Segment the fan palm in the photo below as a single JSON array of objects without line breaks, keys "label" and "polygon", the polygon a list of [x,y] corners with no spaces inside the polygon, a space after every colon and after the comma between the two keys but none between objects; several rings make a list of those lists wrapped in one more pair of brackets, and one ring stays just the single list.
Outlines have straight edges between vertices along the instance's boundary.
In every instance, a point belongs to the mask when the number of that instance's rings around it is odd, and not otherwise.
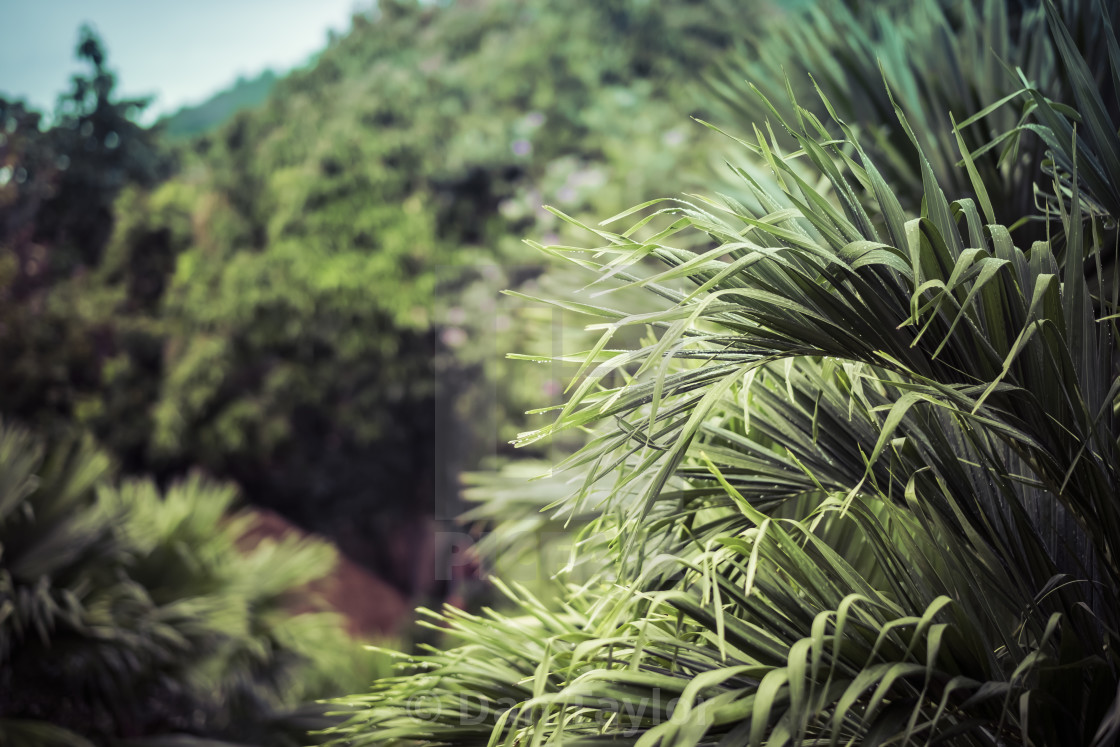
[{"label": "fan palm", "polygon": [[[594,438],[564,466],[585,471],[584,489],[572,491],[560,507],[570,516],[597,510],[588,531],[605,534],[613,574],[569,589],[554,605],[510,587],[514,613],[446,611],[437,619],[462,645],[405,661],[406,671],[345,702],[361,710],[337,735],[351,745],[410,739],[426,744],[488,745],[591,744],[680,745],[803,744],[1107,745],[1120,738],[1120,464],[1115,273],[1100,258],[1117,242],[1120,142],[1096,73],[1079,53],[1055,6],[1047,4],[1048,45],[1062,63],[1072,105],[1056,104],[1026,76],[1010,101],[991,101],[951,131],[958,152],[929,154],[930,143],[898,106],[896,126],[916,153],[921,212],[901,203],[883,167],[826,94],[821,102],[828,124],[794,99],[784,108],[768,102],[771,121],[742,142],[772,175],[736,169],[756,209],[726,197],[648,203],[607,222],[636,221],[622,230],[591,229],[602,243],[594,248],[541,247],[598,275],[581,300],[557,299],[557,306],[599,316],[601,332],[554,423],[521,438],[526,444],[564,429],[597,427]],[[1050,198],[1039,203],[1050,240],[1018,246],[1008,225],[1028,215],[999,215],[962,128],[999,113],[999,104],[1020,107],[1008,136],[1039,137],[1047,156],[1034,176]],[[643,287],[663,301],[657,311],[631,315],[609,302],[613,293]],[[971,195],[950,200],[934,162],[960,159]],[[1105,15],[1096,17],[1109,48],[1109,79],[1120,81],[1120,47]],[[643,347],[611,347],[620,329],[648,329]],[[603,480],[611,490],[588,503]]]},{"label": "fan palm", "polygon": [[84,443],[48,443],[19,428],[0,423],[0,743],[18,745],[155,744],[144,740],[175,735],[176,744],[213,744],[218,738],[240,743],[304,744],[309,730],[328,726],[322,707],[299,705],[355,684],[374,672],[332,614],[291,614],[292,591],[328,572],[334,561],[333,550],[323,542],[287,539],[265,542],[246,554],[236,547],[251,515],[229,516],[234,490],[193,477],[161,493],[150,481],[110,482],[108,457]]}]

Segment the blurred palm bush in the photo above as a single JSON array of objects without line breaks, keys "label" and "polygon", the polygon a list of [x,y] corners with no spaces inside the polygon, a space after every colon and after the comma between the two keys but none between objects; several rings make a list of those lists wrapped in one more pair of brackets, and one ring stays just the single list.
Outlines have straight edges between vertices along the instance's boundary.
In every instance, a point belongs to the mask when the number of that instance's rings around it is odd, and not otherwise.
[{"label": "blurred palm bush", "polygon": [[[433,620],[461,645],[406,660],[403,672],[344,702],[361,711],[337,733],[339,743],[732,745],[745,744],[1113,744],[1120,735],[1118,536],[1120,483],[1117,242],[1120,147],[1115,110],[1120,48],[1104,5],[1024,5],[1014,23],[1036,35],[1029,45],[1006,48],[1009,71],[946,51],[940,64],[1010,76],[979,91],[954,124],[940,98],[920,113],[896,79],[881,116],[825,91],[811,107],[797,91],[761,98],[768,117],[740,142],[752,155],[737,173],[745,201],[729,195],[649,202],[606,222],[637,221],[622,230],[588,226],[599,242],[593,247],[541,247],[596,276],[579,296],[554,303],[593,317],[598,334],[552,424],[521,437],[525,445],[571,429],[590,429],[591,441],[563,464],[584,480],[536,502],[608,539],[587,546],[608,563],[609,572],[568,585],[560,599],[543,602],[523,587],[508,587],[509,612],[447,610]],[[864,48],[820,60],[822,78],[871,68]],[[659,309],[633,313],[615,297],[638,288],[659,301]],[[506,488],[479,510],[496,517],[509,505],[534,503]],[[970,40],[982,21],[965,8],[955,36]],[[1075,35],[1088,30],[1099,43],[1080,52]],[[992,161],[997,150],[1018,140],[1019,155]],[[642,345],[619,343],[630,328],[644,331]],[[942,4],[924,3],[915,14],[942,14]],[[920,30],[903,27],[898,37],[917,41]],[[918,78],[927,93],[945,79]]]},{"label": "blurred palm bush", "polygon": [[293,613],[303,586],[330,571],[336,559],[333,549],[322,541],[303,539],[264,540],[248,552],[237,547],[252,514],[230,514],[234,490],[193,476],[161,493],[149,480],[111,483],[109,457],[83,442],[49,443],[7,423],[0,425],[0,742],[13,745],[307,744],[307,732],[333,723],[313,700],[359,687],[379,672],[380,660],[348,637],[335,614],[322,612]]}]

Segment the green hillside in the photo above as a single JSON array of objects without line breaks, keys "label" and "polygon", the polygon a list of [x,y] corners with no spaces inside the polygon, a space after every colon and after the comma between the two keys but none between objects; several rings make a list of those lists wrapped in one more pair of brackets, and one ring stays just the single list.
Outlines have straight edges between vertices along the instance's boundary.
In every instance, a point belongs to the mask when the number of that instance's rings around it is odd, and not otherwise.
[{"label": "green hillside", "polygon": [[183,107],[160,120],[164,134],[171,139],[184,139],[211,131],[226,122],[239,112],[259,106],[266,100],[280,77],[271,70],[267,70],[252,78],[240,77],[232,86],[215,94],[200,104]]}]

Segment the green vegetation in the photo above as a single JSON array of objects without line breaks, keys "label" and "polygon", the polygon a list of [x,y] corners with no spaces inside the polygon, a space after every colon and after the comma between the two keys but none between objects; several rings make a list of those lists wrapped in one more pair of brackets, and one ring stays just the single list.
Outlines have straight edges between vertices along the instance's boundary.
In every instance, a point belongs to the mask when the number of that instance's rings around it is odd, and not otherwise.
[{"label": "green vegetation", "polygon": [[[609,571],[563,589],[555,602],[508,588],[512,611],[477,614],[450,609],[435,618],[460,645],[409,659],[401,676],[379,681],[371,695],[345,701],[365,711],[337,734],[345,744],[657,744],[1111,744],[1120,734],[1117,712],[1120,569],[1116,566],[1120,486],[1117,225],[1120,214],[1120,147],[1115,109],[1120,53],[1110,14],[1100,5],[1055,6],[1029,6],[1012,26],[1013,50],[1048,57],[1035,78],[991,66],[1013,95],[951,110],[955,81],[928,80],[933,104],[911,114],[901,93],[889,131],[901,133],[917,164],[888,159],[886,123],[823,94],[820,117],[793,93],[788,104],[763,101],[769,117],[740,142],[751,154],[735,169],[744,199],[723,195],[646,203],[593,229],[594,247],[540,246],[593,275],[577,307],[600,331],[552,424],[521,437],[527,445],[565,430],[594,428],[593,438],[563,465],[581,478],[554,507],[559,519],[594,514],[582,534],[581,562],[606,562]],[[622,295],[639,287],[661,302],[655,313],[630,313]],[[1101,45],[1080,53],[1069,29],[1095,29]],[[1001,162],[982,152],[989,142],[1008,147]],[[619,335],[632,327],[645,333],[636,347]],[[510,505],[508,491],[497,492],[491,513]],[[932,0],[913,17],[940,13]]]},{"label": "green vegetation", "polygon": [[324,542],[298,539],[264,540],[248,551],[238,548],[253,514],[229,515],[234,489],[193,476],[161,493],[149,480],[112,481],[107,456],[85,443],[44,443],[23,430],[0,423],[0,709],[0,742],[13,745],[157,744],[143,738],[180,735],[175,744],[214,744],[205,738],[247,744],[306,745],[307,732],[333,723],[313,700],[360,687],[377,673],[378,660],[349,638],[333,613],[290,611],[306,594],[301,588],[331,570],[335,552]]},{"label": "green vegetation", "polygon": [[[832,104],[836,115],[856,129],[863,145],[908,210],[919,211],[924,193],[921,160],[907,132],[898,126],[895,105],[905,110],[939,185],[950,200],[978,197],[968,171],[959,165],[958,134],[975,157],[972,164],[984,184],[995,218],[1017,230],[1024,221],[1033,225],[1015,234],[1026,246],[1034,239],[1046,239],[1043,221],[1036,216],[1033,187],[1048,146],[1039,138],[1020,136],[1021,107],[1001,106],[973,126],[954,129],[953,117],[958,123],[994,104],[1017,98],[1023,81],[1004,66],[1012,64],[1030,81],[1047,81],[1048,95],[1062,101],[1073,100],[1067,82],[1061,77],[1045,19],[1037,4],[986,0],[977,3],[940,2],[824,3],[807,11],[797,23],[775,25],[766,44],[727,58],[711,88],[721,102],[721,120],[761,123],[772,116],[772,107],[786,120],[796,117],[786,89],[789,84],[797,101],[823,120],[830,118],[823,99]],[[1057,0],[1076,46],[1085,56],[1098,86],[1107,80],[1107,33],[1089,4],[1073,0]],[[780,128],[776,133],[783,146],[797,146]],[[1001,133],[1009,133],[1008,140],[996,140]]]},{"label": "green vegetation", "polygon": [[[151,130],[133,123],[144,102],[117,100],[105,50],[87,29],[77,51],[88,64],[51,118],[0,99],[0,414],[24,426],[0,425],[0,742],[19,744],[348,744],[561,745],[918,744],[1111,744],[1119,738],[1120,482],[1120,267],[1116,262],[1120,208],[1120,8],[1071,0],[819,1],[799,10],[785,3],[488,0],[441,3],[381,0],[300,71],[248,82]],[[321,541],[246,542],[239,495],[333,538],[412,600],[448,595],[429,577],[431,519],[457,513],[461,473],[468,475],[464,521],[502,596],[495,610],[468,608],[428,614],[427,646],[402,655],[398,674],[378,679],[380,659],[361,656],[330,614],[310,612],[307,584],[330,570],[335,552]]]},{"label": "green vegetation", "polygon": [[[0,409],[43,429],[74,428],[90,433],[132,473],[169,478],[196,467],[237,481],[250,501],[277,509],[302,525],[336,537],[347,531],[380,545],[400,522],[434,511],[433,492],[453,501],[459,469],[474,466],[526,426],[523,414],[549,383],[544,370],[482,396],[477,382],[499,380],[507,370],[495,354],[528,334],[496,300],[498,289],[539,279],[546,263],[519,244],[522,234],[573,236],[570,226],[539,207],[546,195],[569,213],[587,216],[615,211],[661,185],[687,186],[680,172],[710,135],[688,124],[694,106],[683,83],[730,44],[729,20],[738,12],[730,3],[684,2],[657,9],[627,0],[582,5],[577,12],[551,4],[503,0],[475,6],[385,2],[322,52],[314,64],[277,82],[266,103],[176,150],[178,174],[154,188],[141,179],[121,179],[102,199],[116,198],[111,236],[47,283],[0,301],[0,345],[13,363],[0,372]],[[637,153],[644,164],[626,184],[607,187],[607,177]],[[408,592],[411,572],[381,565],[379,569]],[[32,241],[29,252],[54,251],[53,246]],[[23,201],[25,188],[12,182],[6,188]]]},{"label": "green vegetation", "polygon": [[[114,203],[124,188],[151,186],[167,175],[172,163],[153,131],[140,128],[131,117],[147,103],[141,100],[118,100],[112,95],[116,79],[107,66],[106,53],[90,29],[83,28],[77,55],[91,67],[86,75],[74,75],[70,92],[62,96],[49,128],[44,128],[41,115],[20,103],[0,99],[0,211],[0,361],[0,411],[53,430],[83,419],[81,413],[89,411],[106,366],[124,377],[118,382],[128,387],[107,392],[96,410],[102,417],[126,421],[129,410],[154,386],[145,379],[158,364],[158,337],[140,325],[119,323],[112,315],[119,304],[127,319],[130,306],[153,303],[161,289],[159,258],[144,253],[128,268],[119,292],[86,279],[89,270],[103,263],[114,225]],[[140,437],[133,423],[111,445],[130,463]],[[92,287],[95,293],[76,298],[71,286]]]},{"label": "green vegetation", "polygon": [[0,276],[4,299],[26,300],[37,291],[72,274],[78,268],[98,263],[113,227],[112,205],[121,188],[127,184],[152,185],[166,174],[169,164],[155,141],[155,134],[136,125],[130,117],[147,103],[142,100],[115,100],[111,96],[116,79],[106,66],[104,49],[89,28],[82,29],[77,56],[91,66],[88,75],[74,75],[71,90],[61,97],[50,128],[43,132],[40,115],[21,104],[0,98],[0,208],[4,210],[0,236],[5,251]]}]

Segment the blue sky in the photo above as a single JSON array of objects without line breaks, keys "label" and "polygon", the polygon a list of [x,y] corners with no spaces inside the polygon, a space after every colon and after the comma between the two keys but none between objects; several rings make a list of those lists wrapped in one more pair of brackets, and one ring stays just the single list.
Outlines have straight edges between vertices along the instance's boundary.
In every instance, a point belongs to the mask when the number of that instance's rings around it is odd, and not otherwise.
[{"label": "blue sky", "polygon": [[88,21],[99,33],[108,50],[109,67],[118,74],[118,95],[158,95],[146,119],[204,100],[242,75],[252,76],[269,67],[279,71],[301,64],[326,44],[328,30],[345,31],[353,10],[369,8],[369,0],[31,0],[1,0],[0,94],[26,100],[42,111],[52,109],[57,95],[68,87],[70,75],[81,67],[73,58],[80,24]]}]

